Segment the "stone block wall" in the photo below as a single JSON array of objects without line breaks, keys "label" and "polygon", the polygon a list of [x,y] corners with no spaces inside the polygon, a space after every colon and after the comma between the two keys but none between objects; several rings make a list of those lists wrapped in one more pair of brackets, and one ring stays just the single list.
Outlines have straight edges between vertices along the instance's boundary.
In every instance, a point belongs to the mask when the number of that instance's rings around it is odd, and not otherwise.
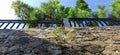
[{"label": "stone block wall", "polygon": [[[62,32],[58,33],[63,35],[60,36],[62,37],[55,37],[57,36],[50,33],[55,31],[55,29],[53,28],[37,28],[31,29],[15,30],[0,30],[0,55],[120,55],[120,27],[118,26],[114,26],[112,27],[86,27],[74,28],[70,28],[64,27],[66,28],[61,28]],[[68,35],[69,30],[70,30],[73,29],[75,30]]]}]

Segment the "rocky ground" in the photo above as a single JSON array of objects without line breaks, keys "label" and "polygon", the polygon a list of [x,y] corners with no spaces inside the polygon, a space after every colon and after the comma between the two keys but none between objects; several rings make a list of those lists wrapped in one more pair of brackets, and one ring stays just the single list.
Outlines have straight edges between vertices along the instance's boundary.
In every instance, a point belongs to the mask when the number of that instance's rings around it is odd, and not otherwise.
[{"label": "rocky ground", "polygon": [[[54,35],[50,33],[55,31],[55,29],[53,28],[48,28],[36,29],[38,28],[32,29],[16,30],[0,30],[0,55],[120,55],[120,28],[119,26],[116,26],[112,27],[88,27],[72,28],[63,28],[60,30],[64,31],[59,33],[62,34],[61,37],[57,37]],[[66,34],[72,29],[74,29],[75,30],[68,35]]]}]

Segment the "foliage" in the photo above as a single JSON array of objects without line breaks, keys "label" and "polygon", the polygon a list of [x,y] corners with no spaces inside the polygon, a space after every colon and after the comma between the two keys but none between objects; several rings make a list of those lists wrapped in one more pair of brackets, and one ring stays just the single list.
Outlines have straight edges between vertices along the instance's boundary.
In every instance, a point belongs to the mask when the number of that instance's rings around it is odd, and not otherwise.
[{"label": "foliage", "polygon": [[81,10],[85,10],[89,11],[90,10],[87,3],[83,0],[77,0],[76,2],[76,6],[74,7],[81,9]]},{"label": "foliage", "polygon": [[91,53],[87,51],[86,50],[85,55],[91,55]]},{"label": "foliage", "polygon": [[101,6],[97,4],[97,8],[99,8],[97,10],[92,12],[92,17],[99,18],[106,18],[106,16],[107,10],[105,5]]},{"label": "foliage", "polygon": [[[105,5],[102,6],[97,4],[97,8],[99,8],[95,11],[92,11],[91,13],[91,17],[96,18],[106,18],[107,16],[106,17],[107,11],[107,9]],[[89,22],[88,26],[96,26],[98,25],[94,22],[89,23],[91,22]],[[97,21],[96,20],[96,22],[97,22]]]},{"label": "foliage", "polygon": [[61,20],[66,16],[68,15],[64,13],[68,13],[68,9],[70,8],[65,8],[65,7],[60,5],[58,0],[48,0],[48,2],[42,2],[41,7],[39,8],[34,8],[29,6],[29,5],[22,2],[18,0],[16,0],[16,1],[12,3],[12,7],[15,11],[16,15],[21,19],[24,19],[29,20],[27,19],[32,20],[38,19],[41,20]]},{"label": "foliage", "polygon": [[[76,0],[76,5],[74,6],[69,7],[65,7],[61,5],[60,4],[58,0],[49,0],[46,2],[42,2],[41,7],[36,8],[32,7],[27,4],[24,4],[26,3],[19,1],[21,0],[15,0],[17,1],[13,2],[11,7],[15,10],[16,15],[21,19],[26,20],[37,20],[35,19],[40,20],[63,20],[63,18],[91,18],[89,17],[98,18],[104,18],[108,17],[105,15],[107,15],[106,13],[108,12],[106,7],[105,5],[101,6],[102,5],[97,5],[97,8],[99,8],[95,11],[93,11],[89,8],[87,3],[83,0]],[[115,1],[110,4],[111,10],[109,16],[111,18],[119,18],[120,16],[120,12],[119,14],[120,10],[119,11],[120,7],[120,0],[113,0]],[[93,23],[91,25],[88,21],[89,24],[87,25],[91,26],[95,26],[96,24],[94,22],[90,22]],[[31,25],[34,26],[38,26],[36,25]]]},{"label": "foliage", "polygon": [[[25,3],[20,1],[21,0],[17,0],[13,2],[11,7],[15,10],[15,13],[20,19],[25,20],[36,20],[37,18],[36,17],[37,9],[34,8],[29,6],[29,5]],[[36,27],[38,25],[36,24],[25,24],[28,26],[32,25],[30,26],[32,27]]]},{"label": "foliage", "polygon": [[72,34],[74,31],[74,29],[71,29],[71,31],[70,29],[66,35],[66,38],[70,39],[71,38],[75,36],[72,36]]},{"label": "foliage", "polygon": [[28,20],[32,20],[30,19],[34,20],[34,18],[29,15],[31,14],[32,16],[31,12],[32,12],[34,8],[30,7],[29,5],[22,2],[18,0],[14,1],[16,2],[13,2],[11,7],[15,10],[15,14],[21,19]]},{"label": "foliage", "polygon": [[111,18],[120,18],[120,0],[113,0],[115,1],[111,2],[110,6],[111,10],[109,16]]},{"label": "foliage", "polygon": [[22,2],[18,0],[16,0],[16,1],[12,3],[12,8],[16,10],[15,11],[16,15],[22,19],[26,19],[29,20],[27,19],[33,20],[37,19],[42,20],[62,20],[64,18],[87,18],[91,16],[91,10],[89,8],[87,3],[83,0],[77,0],[76,2],[76,6],[70,7],[65,7],[61,5],[60,5],[58,0],[48,0],[48,2],[42,2],[41,7],[37,8],[30,7],[29,5]]},{"label": "foliage", "polygon": [[61,36],[62,38],[63,33],[62,35],[63,31],[61,28],[62,27],[59,27],[55,26],[55,30],[52,32],[50,33],[56,37],[60,38]]},{"label": "foliage", "polygon": [[40,7],[41,13],[42,13],[46,16],[43,18],[47,18],[49,21],[49,19],[52,20],[60,20],[64,18],[66,16],[62,15],[64,14],[64,11],[65,7],[60,5],[58,0],[48,0],[48,2],[43,2],[41,5],[41,9]]},{"label": "foliage", "polygon": [[100,18],[105,18],[106,16],[107,10],[105,5],[103,6],[97,5],[98,11],[97,9],[96,13],[99,19]]},{"label": "foliage", "polygon": [[81,10],[80,8],[77,8],[77,11],[75,7],[70,7],[68,14],[68,18],[85,18],[90,17],[90,12],[85,10]]},{"label": "foliage", "polygon": [[65,7],[63,11],[65,13],[62,15],[66,16],[63,18],[68,18],[70,9],[70,7]]},{"label": "foliage", "polygon": [[77,0],[76,2],[76,6],[70,7],[69,10],[67,18],[86,18],[90,17],[90,10],[87,4],[84,0]]},{"label": "foliage", "polygon": [[[22,2],[18,0],[16,0],[16,1],[12,3],[12,7],[15,11],[16,15],[21,19],[26,20],[37,20],[35,19],[40,20],[63,20],[63,18],[87,18],[91,16],[91,11],[88,6],[87,3],[83,0],[77,0],[76,2],[76,6],[70,7],[65,7],[61,5],[60,5],[58,0],[48,0],[48,2],[42,2],[41,7],[37,8],[30,7],[29,5]],[[38,25],[34,25],[33,23],[32,27],[36,26]],[[50,25],[46,24],[44,25],[48,26]]]},{"label": "foliage", "polygon": [[[32,7],[25,3],[20,1],[21,0],[17,0],[13,2],[11,7],[15,10],[15,14],[21,19],[26,20],[33,20],[37,19],[42,20],[62,20],[64,18],[87,18],[91,17],[100,18],[104,18],[108,17],[105,15],[107,15],[106,13],[108,12],[106,7],[105,5],[101,6],[102,5],[97,5],[97,8],[99,8],[95,11],[91,11],[91,9],[89,8],[87,3],[83,0],[76,0],[76,5],[74,6],[69,7],[65,7],[61,5],[60,4],[58,0],[48,0],[48,2],[42,2],[41,7],[36,8]],[[119,18],[120,16],[120,12],[119,14],[120,10],[119,11],[120,7],[120,0],[113,0],[115,1],[111,2],[110,7],[111,9],[109,15],[110,18]]]},{"label": "foliage", "polygon": [[77,18],[86,18],[90,17],[90,14],[91,10],[89,8],[87,3],[83,0],[77,0],[76,3],[76,7],[75,5],[76,10],[76,14]]},{"label": "foliage", "polygon": [[69,9],[67,18],[75,18],[76,16],[76,12],[75,14],[76,10],[75,12],[75,7],[70,7]]},{"label": "foliage", "polygon": [[58,27],[56,26],[54,31],[50,33],[53,35],[58,38],[64,38],[69,39],[73,37],[74,37],[72,33],[74,32],[74,29],[69,30],[67,33],[64,32],[62,28],[63,27]]},{"label": "foliage", "polygon": [[90,12],[86,10],[84,10],[78,9],[77,17],[80,18],[86,18],[90,17]]}]

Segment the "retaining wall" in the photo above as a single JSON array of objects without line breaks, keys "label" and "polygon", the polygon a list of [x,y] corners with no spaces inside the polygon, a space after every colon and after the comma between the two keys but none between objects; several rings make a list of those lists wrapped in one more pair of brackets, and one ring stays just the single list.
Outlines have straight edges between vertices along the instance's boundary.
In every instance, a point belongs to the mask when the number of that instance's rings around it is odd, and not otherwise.
[{"label": "retaining wall", "polygon": [[[57,36],[51,33],[55,31],[55,29],[53,28],[48,28],[30,29],[14,30],[0,30],[0,55],[120,55],[120,27],[118,26],[115,26],[111,27],[88,27],[72,28],[61,28],[62,31],[58,32],[58,35],[59,33],[61,37],[57,37]],[[71,30],[74,30],[69,34],[67,33]]]}]

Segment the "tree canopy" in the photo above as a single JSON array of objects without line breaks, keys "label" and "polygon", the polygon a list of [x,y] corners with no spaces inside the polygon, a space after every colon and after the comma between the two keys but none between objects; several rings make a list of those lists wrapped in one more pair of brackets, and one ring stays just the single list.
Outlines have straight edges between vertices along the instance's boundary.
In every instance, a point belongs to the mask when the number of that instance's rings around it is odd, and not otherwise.
[{"label": "tree canopy", "polygon": [[84,0],[77,0],[76,2],[76,6],[70,7],[68,14],[68,18],[86,18],[90,17],[90,10],[87,4]]},{"label": "tree canopy", "polygon": [[57,20],[61,19],[65,17],[64,15],[64,11],[65,7],[60,5],[58,0],[49,0],[48,2],[44,2],[42,3],[40,8],[38,9],[42,12],[39,13],[43,13],[45,15],[44,18],[47,19]]},{"label": "tree canopy", "polygon": [[102,6],[98,5],[97,6],[98,9],[97,10],[92,12],[92,17],[99,18],[104,18],[108,16],[106,16],[107,12],[107,9],[105,5]]},{"label": "tree canopy", "polygon": [[90,10],[87,3],[83,0],[76,0],[76,6],[75,7],[80,9],[83,10]]},{"label": "tree canopy", "polygon": [[64,18],[87,18],[91,17],[100,18],[105,18],[107,17],[107,13],[109,13],[109,16],[109,17],[114,18],[119,18],[120,16],[120,12],[119,14],[120,8],[120,0],[113,0],[115,1],[111,3],[110,6],[111,7],[110,12],[108,12],[108,11],[105,5],[101,6],[102,5],[97,5],[97,8],[99,8],[95,11],[93,11],[89,8],[87,3],[83,0],[76,0],[76,5],[74,6],[69,7],[65,7],[61,5],[60,4],[59,0],[48,0],[47,2],[43,2],[41,3],[41,7],[36,8],[32,7],[25,3],[18,0],[17,0],[13,2],[11,7],[15,10],[16,15],[21,19],[24,19],[29,20],[27,19],[33,20],[37,19],[42,20],[62,20]]},{"label": "tree canopy", "polygon": [[114,0],[110,5],[111,10],[109,16],[109,17],[114,18],[120,18],[120,0]]},{"label": "tree canopy", "polygon": [[34,8],[29,6],[29,5],[22,2],[18,0],[14,1],[16,2],[13,2],[11,7],[15,10],[15,14],[21,19],[32,19],[30,16],[30,14],[33,10]]}]

